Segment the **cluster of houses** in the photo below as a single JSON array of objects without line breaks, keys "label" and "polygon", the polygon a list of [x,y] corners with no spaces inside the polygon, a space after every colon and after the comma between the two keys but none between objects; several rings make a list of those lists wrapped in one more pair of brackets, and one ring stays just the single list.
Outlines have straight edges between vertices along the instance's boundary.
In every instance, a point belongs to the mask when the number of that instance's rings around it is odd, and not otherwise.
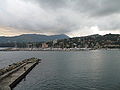
[{"label": "cluster of houses", "polygon": [[17,47],[17,44],[15,44],[15,47],[11,49],[14,50],[77,50],[81,49],[79,50],[84,49],[94,49],[109,48],[120,48],[120,35],[116,34],[108,34],[103,36],[99,35],[95,35],[83,37],[78,37],[65,39],[59,40],[54,40],[46,42],[30,43],[26,44],[25,47]]}]

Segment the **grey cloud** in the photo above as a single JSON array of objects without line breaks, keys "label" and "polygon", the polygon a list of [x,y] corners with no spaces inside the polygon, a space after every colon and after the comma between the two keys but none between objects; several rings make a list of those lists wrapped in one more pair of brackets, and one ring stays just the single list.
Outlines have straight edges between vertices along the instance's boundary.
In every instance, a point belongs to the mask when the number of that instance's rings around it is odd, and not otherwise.
[{"label": "grey cloud", "polygon": [[94,12],[95,15],[100,16],[105,16],[113,14],[120,13],[120,8],[119,10],[120,6],[120,0],[102,0],[100,3],[100,4],[96,12]]},{"label": "grey cloud", "polygon": [[[105,23],[97,25],[100,27],[100,30],[120,30],[120,21],[117,21],[114,20],[110,21],[106,21]],[[104,24],[104,25],[103,26],[103,24]]]},{"label": "grey cloud", "polygon": [[26,0],[30,2],[31,2],[31,1],[38,4],[44,8],[51,9],[55,9],[53,10],[60,8],[64,7],[63,8],[66,6],[66,0]]},{"label": "grey cloud", "polygon": [[39,5],[40,5],[44,8],[52,8],[52,10],[55,10],[60,8],[71,9],[76,10],[83,13],[87,13],[88,15],[95,16],[104,16],[116,13],[120,13],[120,8],[119,10],[120,6],[120,0],[28,0],[34,2],[39,3]]},{"label": "grey cloud", "polygon": [[71,4],[74,5],[73,8],[75,10],[79,11],[79,12],[88,14],[90,16],[94,16],[92,17],[97,16],[105,16],[117,13],[120,13],[120,8],[119,10],[120,6],[120,0],[73,0],[71,1],[75,4]]},{"label": "grey cloud", "polygon": [[[21,29],[30,31],[31,32],[33,31],[39,33],[51,32],[54,33],[68,33],[79,29],[82,31],[83,28],[87,26],[88,27],[97,26],[101,29],[99,30],[116,30],[114,29],[120,30],[120,21],[119,23],[120,15],[120,0],[17,0],[17,2],[14,2],[14,0],[11,0],[14,3],[19,4],[21,5],[19,9],[18,6],[10,5],[9,7],[9,2],[7,6],[5,2],[4,4],[2,0],[2,6],[0,2],[0,7],[2,10],[0,9],[0,25],[4,25]],[[7,3],[9,0],[5,0]],[[12,9],[11,6],[14,6]]]}]

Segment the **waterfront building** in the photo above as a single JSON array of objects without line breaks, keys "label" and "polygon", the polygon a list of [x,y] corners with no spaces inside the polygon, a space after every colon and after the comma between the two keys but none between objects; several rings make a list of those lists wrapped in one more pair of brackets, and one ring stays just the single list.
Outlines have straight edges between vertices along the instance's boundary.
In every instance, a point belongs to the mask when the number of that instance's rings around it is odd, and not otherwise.
[{"label": "waterfront building", "polygon": [[42,43],[42,48],[48,48],[48,44],[44,43]]}]

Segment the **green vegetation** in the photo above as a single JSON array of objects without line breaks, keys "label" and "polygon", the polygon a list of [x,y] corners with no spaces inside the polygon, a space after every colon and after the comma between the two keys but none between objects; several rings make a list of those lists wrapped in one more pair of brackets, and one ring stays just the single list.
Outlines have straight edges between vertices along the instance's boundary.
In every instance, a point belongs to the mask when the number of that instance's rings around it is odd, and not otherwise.
[{"label": "green vegetation", "polygon": [[0,43],[0,47],[10,47],[25,48],[41,48],[43,43],[46,43],[48,46],[48,48],[90,48],[94,49],[101,48],[120,48],[120,34],[107,34],[102,36],[102,35],[95,34],[95,35],[86,36],[82,37],[77,37],[65,39],[58,39],[45,42],[25,42],[27,43],[23,42],[22,43],[18,42]]}]

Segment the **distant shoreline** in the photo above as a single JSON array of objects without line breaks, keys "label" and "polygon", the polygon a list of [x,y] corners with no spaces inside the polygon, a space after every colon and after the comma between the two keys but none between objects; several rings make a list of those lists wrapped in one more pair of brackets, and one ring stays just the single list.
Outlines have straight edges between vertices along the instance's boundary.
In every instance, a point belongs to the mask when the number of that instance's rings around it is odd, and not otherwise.
[{"label": "distant shoreline", "polygon": [[98,49],[90,48],[62,48],[64,49],[60,48],[31,48],[33,49],[29,48],[2,48],[4,49],[0,49],[0,51],[85,51],[98,50],[117,50],[115,49],[120,50],[120,48],[96,48]]}]

